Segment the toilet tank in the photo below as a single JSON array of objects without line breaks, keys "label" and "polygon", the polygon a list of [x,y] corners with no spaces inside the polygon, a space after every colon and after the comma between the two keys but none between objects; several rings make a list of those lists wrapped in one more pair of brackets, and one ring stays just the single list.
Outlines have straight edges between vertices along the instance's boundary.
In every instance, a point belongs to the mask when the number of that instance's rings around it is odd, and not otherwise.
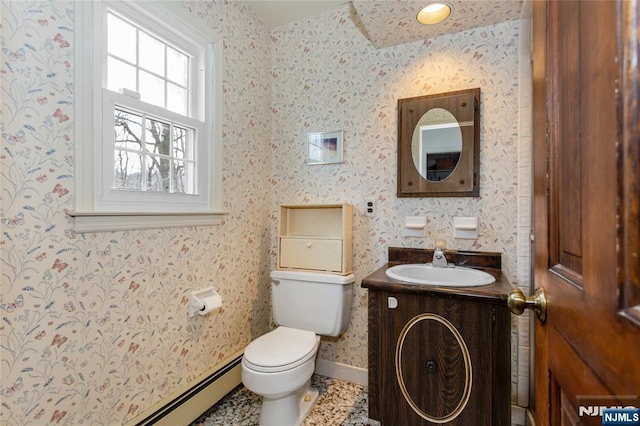
[{"label": "toilet tank", "polygon": [[278,325],[312,331],[317,334],[328,336],[337,336],[344,332],[349,325],[353,291],[354,275],[338,275],[312,272],[275,270],[271,272],[272,284],[272,301],[274,322]]}]

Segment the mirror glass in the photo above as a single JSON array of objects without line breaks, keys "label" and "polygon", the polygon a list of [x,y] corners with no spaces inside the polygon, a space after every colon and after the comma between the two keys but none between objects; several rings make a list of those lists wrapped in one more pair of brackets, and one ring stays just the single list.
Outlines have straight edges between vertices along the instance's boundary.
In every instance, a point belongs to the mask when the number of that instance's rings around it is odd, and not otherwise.
[{"label": "mirror glass", "polygon": [[415,167],[423,178],[432,182],[439,182],[447,179],[454,171],[459,161],[462,149],[462,133],[456,118],[448,111],[442,108],[432,108],[421,117],[414,130],[412,138],[412,156]]}]

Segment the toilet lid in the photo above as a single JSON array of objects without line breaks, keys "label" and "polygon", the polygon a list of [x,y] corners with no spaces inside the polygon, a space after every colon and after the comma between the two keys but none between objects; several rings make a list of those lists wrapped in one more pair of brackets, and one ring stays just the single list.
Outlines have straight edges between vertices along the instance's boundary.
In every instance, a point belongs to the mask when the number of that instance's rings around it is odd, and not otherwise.
[{"label": "toilet lid", "polygon": [[315,355],[318,344],[317,337],[314,332],[284,327],[279,327],[274,330],[260,337],[249,344],[245,350],[244,355],[244,361],[250,365],[254,370],[268,372],[285,370],[296,367]]}]

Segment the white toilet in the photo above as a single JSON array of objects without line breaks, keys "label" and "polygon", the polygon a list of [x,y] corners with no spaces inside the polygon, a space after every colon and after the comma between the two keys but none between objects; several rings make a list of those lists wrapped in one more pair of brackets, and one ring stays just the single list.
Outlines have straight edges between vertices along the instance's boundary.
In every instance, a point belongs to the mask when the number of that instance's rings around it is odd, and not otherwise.
[{"label": "white toilet", "polygon": [[277,270],[271,272],[272,284],[272,300],[274,320],[279,327],[251,342],[245,350],[242,362],[242,381],[248,389],[263,397],[259,422],[260,426],[299,426],[315,403],[319,393],[310,388],[310,380],[315,368],[315,359],[320,342],[320,335],[337,336],[346,330],[349,323],[355,277],[351,274],[345,276],[320,273]]}]

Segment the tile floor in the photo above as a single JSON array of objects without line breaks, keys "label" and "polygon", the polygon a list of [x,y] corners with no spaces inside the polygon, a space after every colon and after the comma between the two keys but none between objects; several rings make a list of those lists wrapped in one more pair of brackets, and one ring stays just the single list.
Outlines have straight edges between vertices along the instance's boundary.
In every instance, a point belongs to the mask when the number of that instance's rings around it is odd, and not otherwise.
[{"label": "tile floor", "polygon": [[[318,390],[320,394],[319,398],[315,406],[304,422],[302,426],[327,426],[342,425],[346,426],[365,425],[380,425],[377,421],[371,420],[367,418],[368,402],[368,397],[366,389],[358,385],[314,374],[312,378],[312,387]],[[260,397],[249,391],[244,386],[239,386],[190,425],[191,426],[216,426],[220,425],[239,426],[250,426],[257,425],[260,408]]]}]

